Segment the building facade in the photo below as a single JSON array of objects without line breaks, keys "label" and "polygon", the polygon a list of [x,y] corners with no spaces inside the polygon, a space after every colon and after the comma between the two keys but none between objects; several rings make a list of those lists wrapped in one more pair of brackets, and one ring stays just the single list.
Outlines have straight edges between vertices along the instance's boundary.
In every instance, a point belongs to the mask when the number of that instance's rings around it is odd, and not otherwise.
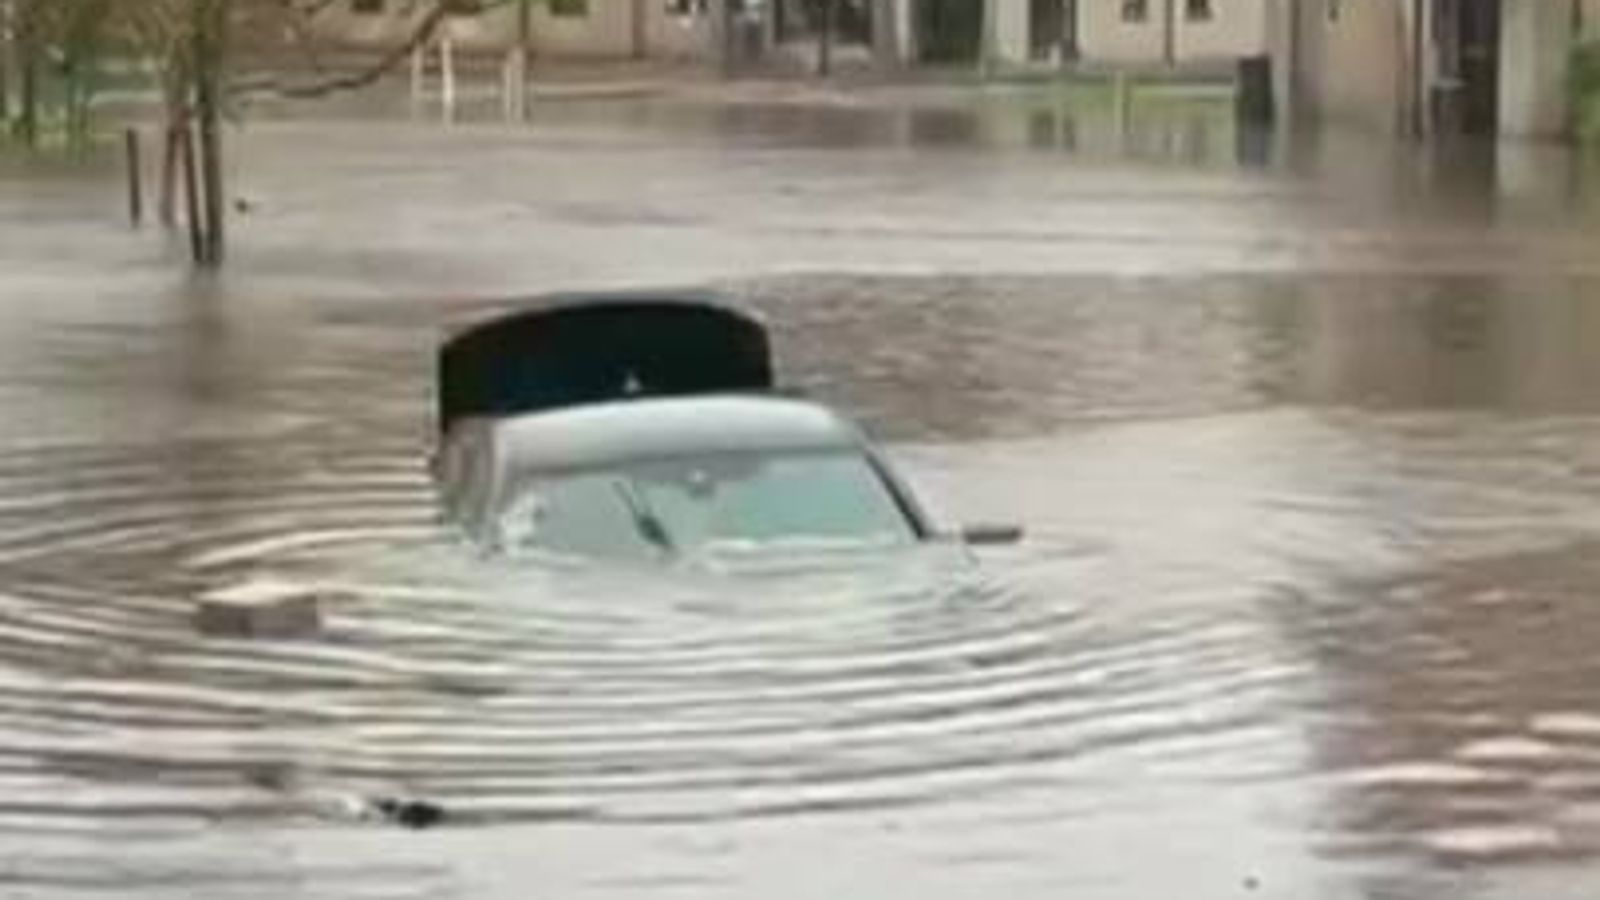
[{"label": "building facade", "polygon": [[[832,23],[834,57],[898,66],[983,65],[1004,69],[1048,68],[1068,64],[1102,67],[1222,69],[1243,56],[1271,55],[1281,108],[1292,115],[1355,122],[1393,133],[1555,136],[1570,130],[1566,83],[1570,46],[1600,22],[1600,0],[541,0],[532,5],[531,42],[535,55],[559,58],[637,58],[718,61],[780,61],[807,68],[820,59],[816,34],[826,20]],[[317,19],[318,30],[336,43],[377,48],[403,43],[416,23],[417,5],[406,0],[335,0]],[[517,4],[506,4],[484,14],[452,20],[448,31],[462,48],[507,48],[517,39]]]},{"label": "building facade", "polygon": [[[541,0],[532,6],[530,35],[534,54],[564,58],[614,58],[717,59],[730,50],[749,57],[783,44],[812,42],[823,16],[832,15],[836,45],[872,47],[879,61],[903,65],[989,63],[1016,68],[1078,60],[1094,64],[1178,65],[1223,60],[1263,52],[1264,7],[1272,0],[833,0],[829,13],[827,0]],[[336,0],[314,20],[320,36],[343,47],[390,48],[406,40],[420,15],[417,5],[403,0]],[[455,43],[467,49],[507,47],[518,32],[516,4],[505,4],[485,13],[453,20],[448,28]],[[716,27],[718,15],[728,16],[728,31]]]},{"label": "building facade", "polygon": [[[1154,67],[1218,63],[1265,51],[1266,0],[971,0],[885,0],[895,5],[895,16],[905,23],[910,39],[898,48],[902,63],[985,60],[1005,67],[1024,67],[1079,62],[1091,65]],[[938,52],[935,47],[964,46],[966,53]]]},{"label": "building facade", "polygon": [[1571,44],[1600,24],[1600,0],[1275,0],[1287,26],[1268,40],[1288,74],[1290,95],[1302,110],[1317,117],[1356,122],[1395,133],[1558,137],[1571,126],[1565,87]]},{"label": "building facade", "polygon": [[1265,44],[1265,0],[1081,0],[1077,5],[1076,56],[1089,62],[1177,65],[1223,61],[1263,52]]}]

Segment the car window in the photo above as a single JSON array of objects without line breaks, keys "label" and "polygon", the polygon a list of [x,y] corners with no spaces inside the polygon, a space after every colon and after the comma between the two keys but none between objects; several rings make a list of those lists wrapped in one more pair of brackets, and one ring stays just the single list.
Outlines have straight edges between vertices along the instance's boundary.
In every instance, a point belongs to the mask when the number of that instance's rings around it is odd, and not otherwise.
[{"label": "car window", "polygon": [[502,550],[514,554],[543,550],[557,553],[644,560],[662,555],[669,548],[639,525],[626,478],[616,473],[595,473],[525,481],[499,518],[497,542]]},{"label": "car window", "polygon": [[739,458],[672,462],[642,468],[637,474],[641,492],[648,503],[667,523],[687,532],[695,544],[732,541],[759,542],[794,539],[890,541],[911,539],[911,528],[875,469],[860,455],[842,453],[819,453],[764,458],[751,465]]},{"label": "car window", "polygon": [[886,544],[911,543],[917,533],[876,468],[861,453],[851,452],[721,454],[640,463],[599,471],[520,478],[500,517],[500,542],[509,553],[539,550],[639,559],[669,555],[687,555],[722,546],[747,546],[789,541]]}]

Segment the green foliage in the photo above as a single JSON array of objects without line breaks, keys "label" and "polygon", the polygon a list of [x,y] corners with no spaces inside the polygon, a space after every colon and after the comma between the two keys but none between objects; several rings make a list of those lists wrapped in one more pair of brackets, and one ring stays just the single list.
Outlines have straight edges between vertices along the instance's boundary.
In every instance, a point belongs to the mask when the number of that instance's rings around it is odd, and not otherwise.
[{"label": "green foliage", "polygon": [[14,117],[10,129],[27,144],[52,135],[62,136],[70,147],[81,148],[90,140],[90,114],[112,38],[113,0],[11,0],[12,33],[7,55],[16,60],[18,94],[8,106]]},{"label": "green foliage", "polygon": [[1576,135],[1582,142],[1590,144],[1600,144],[1600,38],[1586,38],[1575,45],[1571,50],[1568,77],[1568,91],[1573,113]]}]

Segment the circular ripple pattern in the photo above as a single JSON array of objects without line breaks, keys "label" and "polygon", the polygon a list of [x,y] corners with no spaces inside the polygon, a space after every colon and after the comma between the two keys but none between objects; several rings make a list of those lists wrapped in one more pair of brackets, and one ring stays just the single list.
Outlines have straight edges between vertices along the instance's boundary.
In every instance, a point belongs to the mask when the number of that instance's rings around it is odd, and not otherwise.
[{"label": "circular ripple pattern", "polygon": [[[0,566],[7,578],[0,619],[0,775],[9,799],[0,818],[300,815],[336,797],[408,792],[441,799],[460,820],[673,819],[885,807],[1022,784],[1122,746],[1157,753],[1164,740],[1199,749],[1260,723],[1259,690],[1282,671],[1225,621],[1172,619],[1122,635],[1084,619],[1089,594],[1064,603],[1020,565],[1014,577],[947,573],[922,559],[846,573],[738,578],[514,571],[474,558],[435,529],[431,492],[412,445],[379,443],[331,462],[310,444],[281,439],[269,451],[214,440],[136,448],[40,447],[0,457]],[[219,586],[266,577],[311,585],[329,599],[326,633],[309,641],[261,642],[199,638],[189,623],[195,597]],[[1209,669],[1208,678],[1176,677],[1151,661],[1179,652]]]}]

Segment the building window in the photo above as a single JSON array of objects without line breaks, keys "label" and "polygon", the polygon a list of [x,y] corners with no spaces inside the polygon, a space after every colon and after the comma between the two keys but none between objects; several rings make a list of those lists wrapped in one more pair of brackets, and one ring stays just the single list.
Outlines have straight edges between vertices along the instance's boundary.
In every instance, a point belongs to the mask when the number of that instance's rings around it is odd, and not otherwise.
[{"label": "building window", "polygon": [[1148,18],[1148,0],[1121,0],[1121,17],[1124,22],[1145,22]]},{"label": "building window", "polygon": [[1207,21],[1213,17],[1212,4],[1209,0],[1186,0],[1186,18],[1191,21]]},{"label": "building window", "polygon": [[383,12],[385,3],[384,0],[352,0],[351,5],[352,12],[363,14],[379,14]]},{"label": "building window", "polygon": [[665,7],[668,14],[677,17],[704,16],[707,12],[707,0],[666,0]]},{"label": "building window", "polygon": [[588,13],[588,0],[548,0],[551,14],[560,17],[586,17]]}]

